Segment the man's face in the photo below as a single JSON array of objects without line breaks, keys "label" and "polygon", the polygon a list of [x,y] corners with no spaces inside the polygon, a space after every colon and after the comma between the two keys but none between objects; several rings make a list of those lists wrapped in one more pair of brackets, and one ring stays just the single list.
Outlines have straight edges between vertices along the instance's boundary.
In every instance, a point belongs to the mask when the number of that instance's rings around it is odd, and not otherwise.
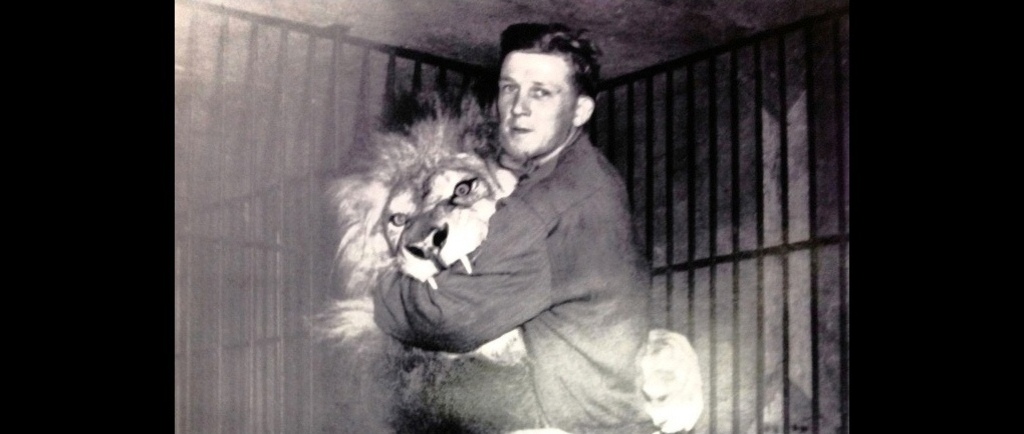
[{"label": "man's face", "polygon": [[506,56],[501,69],[499,88],[498,106],[501,122],[500,133],[501,145],[507,154],[523,159],[544,155],[556,148],[564,142],[574,127],[579,127],[586,122],[593,110],[593,100],[585,95],[579,95],[571,83],[572,69],[567,59],[558,55],[515,51]]}]

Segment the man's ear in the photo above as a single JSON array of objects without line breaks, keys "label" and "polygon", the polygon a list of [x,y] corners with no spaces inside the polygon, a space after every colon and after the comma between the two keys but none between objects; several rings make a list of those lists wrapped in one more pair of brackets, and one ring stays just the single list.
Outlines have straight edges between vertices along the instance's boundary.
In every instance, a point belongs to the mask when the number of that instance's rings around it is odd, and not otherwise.
[{"label": "man's ear", "polygon": [[572,122],[575,127],[580,127],[588,121],[594,112],[595,106],[595,102],[592,97],[585,95],[581,95],[577,97],[576,108]]}]

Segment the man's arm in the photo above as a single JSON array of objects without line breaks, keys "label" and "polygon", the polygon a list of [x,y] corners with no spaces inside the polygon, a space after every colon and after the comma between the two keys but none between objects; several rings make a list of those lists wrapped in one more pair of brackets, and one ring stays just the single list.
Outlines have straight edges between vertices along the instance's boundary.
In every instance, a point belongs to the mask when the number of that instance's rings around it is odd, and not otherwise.
[{"label": "man's arm", "polygon": [[530,207],[520,199],[508,198],[504,206],[491,217],[488,237],[480,246],[472,274],[467,274],[459,264],[435,276],[438,289],[399,273],[374,293],[375,321],[384,331],[406,343],[430,350],[467,352],[513,329],[549,307],[551,302],[551,271],[545,243],[549,225]]}]

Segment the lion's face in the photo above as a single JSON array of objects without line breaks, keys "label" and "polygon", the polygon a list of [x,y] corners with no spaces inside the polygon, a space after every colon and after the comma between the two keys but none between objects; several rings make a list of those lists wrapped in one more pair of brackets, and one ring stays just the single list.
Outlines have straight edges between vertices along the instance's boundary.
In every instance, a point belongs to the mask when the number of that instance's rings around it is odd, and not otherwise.
[{"label": "lion's face", "polygon": [[477,156],[464,153],[425,174],[395,188],[383,210],[380,222],[390,251],[402,272],[421,281],[426,281],[456,260],[464,260],[463,264],[471,269],[467,255],[478,247],[487,234],[489,220],[496,210],[497,201],[510,193],[515,182],[514,176],[509,172],[486,162]]},{"label": "lion's face", "polygon": [[648,344],[640,360],[642,389],[645,409],[662,433],[673,433],[692,429],[703,409],[703,399],[699,367],[696,353],[683,335],[662,329],[655,329],[650,332]]}]

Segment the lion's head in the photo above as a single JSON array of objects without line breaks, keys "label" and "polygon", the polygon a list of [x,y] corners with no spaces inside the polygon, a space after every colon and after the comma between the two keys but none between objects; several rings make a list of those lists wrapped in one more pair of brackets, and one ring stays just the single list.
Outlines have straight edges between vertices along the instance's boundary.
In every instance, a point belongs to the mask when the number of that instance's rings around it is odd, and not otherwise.
[{"label": "lion's head", "polygon": [[647,346],[641,354],[639,362],[641,369],[641,388],[644,398],[644,407],[661,433],[673,433],[692,429],[703,409],[702,382],[696,353],[685,336],[665,329],[655,329],[650,331]]},{"label": "lion's head", "polygon": [[469,270],[471,266],[466,254],[474,250],[487,233],[488,221],[496,209],[497,201],[512,192],[516,182],[515,176],[498,166],[492,157],[495,149],[486,110],[467,97],[458,108],[449,107],[440,97],[432,97],[419,108],[427,113],[406,127],[376,134],[372,139],[369,157],[359,161],[353,174],[337,180],[331,187],[330,194],[338,220],[340,239],[336,256],[342,293],[336,308],[344,310],[328,313],[327,335],[337,337],[361,333],[373,324],[366,319],[357,320],[354,311],[372,314],[372,306],[357,300],[367,296],[391,273],[402,272],[421,281],[432,282],[432,276],[460,258]]}]

